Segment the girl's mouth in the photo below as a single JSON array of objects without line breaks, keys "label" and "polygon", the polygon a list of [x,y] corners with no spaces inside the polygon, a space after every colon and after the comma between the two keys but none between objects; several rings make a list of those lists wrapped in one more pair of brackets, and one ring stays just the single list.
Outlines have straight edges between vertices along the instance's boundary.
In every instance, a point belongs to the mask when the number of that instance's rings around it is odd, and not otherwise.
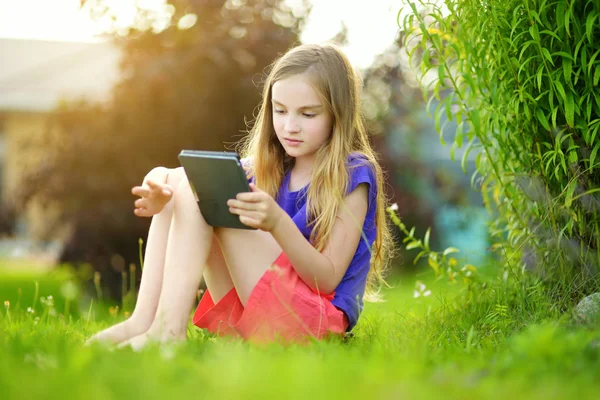
[{"label": "girl's mouth", "polygon": [[301,144],[303,142],[299,140],[290,139],[288,138],[284,138],[284,139],[288,145],[293,146],[297,146]]}]

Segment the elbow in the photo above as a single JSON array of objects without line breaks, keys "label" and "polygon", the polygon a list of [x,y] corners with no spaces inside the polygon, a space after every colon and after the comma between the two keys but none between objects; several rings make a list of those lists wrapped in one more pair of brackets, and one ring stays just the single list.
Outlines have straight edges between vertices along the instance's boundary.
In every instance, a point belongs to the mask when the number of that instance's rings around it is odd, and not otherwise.
[{"label": "elbow", "polygon": [[339,282],[332,279],[314,279],[314,285],[313,290],[318,293],[324,295],[330,295],[334,293],[339,283]]}]

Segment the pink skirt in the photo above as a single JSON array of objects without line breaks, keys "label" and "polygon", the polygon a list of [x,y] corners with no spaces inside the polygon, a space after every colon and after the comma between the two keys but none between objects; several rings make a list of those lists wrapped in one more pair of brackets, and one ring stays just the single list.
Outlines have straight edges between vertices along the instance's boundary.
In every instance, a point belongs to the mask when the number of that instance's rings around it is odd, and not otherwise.
[{"label": "pink skirt", "polygon": [[326,295],[313,291],[297,274],[286,255],[283,251],[261,278],[251,293],[245,308],[242,304],[234,288],[215,305],[208,289],[204,294],[193,316],[193,324],[220,336],[234,336],[257,342],[282,341],[304,342],[311,338],[320,339],[329,335],[343,335],[348,327],[348,321],[346,315],[331,303],[334,294]]}]

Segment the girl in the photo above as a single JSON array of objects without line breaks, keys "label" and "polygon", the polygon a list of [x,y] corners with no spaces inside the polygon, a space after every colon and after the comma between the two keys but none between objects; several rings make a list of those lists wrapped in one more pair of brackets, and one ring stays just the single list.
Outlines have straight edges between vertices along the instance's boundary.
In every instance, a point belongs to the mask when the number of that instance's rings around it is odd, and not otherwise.
[{"label": "girl", "polygon": [[100,340],[141,348],[149,341],[185,340],[189,316],[202,277],[208,287],[193,316],[193,324],[219,335],[232,335],[260,341],[321,338],[329,334],[341,335],[355,326],[363,306],[363,296],[372,294],[376,283],[380,280],[388,260],[391,238],[386,222],[382,172],[367,137],[360,110],[360,81],[344,54],[334,45],[302,45],[291,50],[274,63],[265,83],[259,115],[240,149],[252,192],[239,194],[228,202],[229,211],[239,216],[241,222],[259,230],[242,230],[212,227],[206,224],[182,169],[155,168],[146,176],[142,185],[131,190],[137,197],[134,213],[141,217],[153,216],[146,248],[144,270],[135,311],[128,320],[94,335],[89,341]]}]

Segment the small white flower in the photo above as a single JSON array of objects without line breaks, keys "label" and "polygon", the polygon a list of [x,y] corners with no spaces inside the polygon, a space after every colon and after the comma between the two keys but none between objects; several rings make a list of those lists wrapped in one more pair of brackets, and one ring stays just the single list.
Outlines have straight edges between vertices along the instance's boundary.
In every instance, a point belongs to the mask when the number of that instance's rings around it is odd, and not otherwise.
[{"label": "small white flower", "polygon": [[28,313],[33,314],[35,313],[35,311],[32,307],[28,307],[27,310]]},{"label": "small white flower", "polygon": [[388,208],[392,211],[397,211],[399,208],[397,204],[398,203],[394,203]]},{"label": "small white flower", "polygon": [[416,298],[423,297],[427,297],[431,295],[432,294],[431,290],[427,289],[426,285],[422,282],[421,281],[417,281],[415,285],[415,288],[413,292],[413,297]]}]

